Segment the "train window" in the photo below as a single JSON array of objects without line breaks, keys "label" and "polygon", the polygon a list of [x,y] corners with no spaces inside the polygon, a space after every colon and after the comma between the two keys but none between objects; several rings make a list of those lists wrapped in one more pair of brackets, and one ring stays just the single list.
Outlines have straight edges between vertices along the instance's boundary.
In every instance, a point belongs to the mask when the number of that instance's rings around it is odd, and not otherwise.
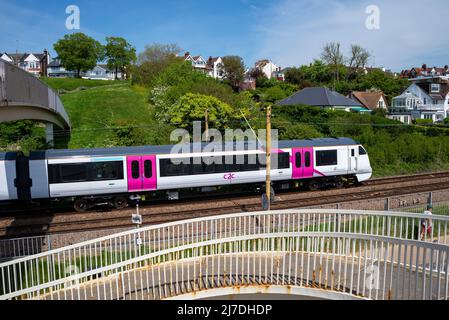
[{"label": "train window", "polygon": [[305,155],[305,167],[310,168],[311,164],[311,154],[310,152],[306,152]]},{"label": "train window", "polygon": [[296,155],[296,168],[301,168],[302,166],[302,154],[299,152],[297,152]]},{"label": "train window", "polygon": [[113,180],[119,180],[123,179],[123,162],[119,161],[114,162],[105,162],[93,163],[89,164],[89,181]]},{"label": "train window", "polygon": [[70,183],[71,182],[83,182],[88,180],[88,177],[87,173],[88,173],[86,164],[62,164],[64,165],[60,165],[60,173],[61,181],[64,182]]},{"label": "train window", "polygon": [[279,170],[282,169],[289,169],[290,167],[290,154],[287,152],[282,152],[274,155],[274,157],[275,161],[277,156],[277,165],[278,166],[274,165],[274,168]]},{"label": "train window", "polygon": [[152,161],[150,160],[145,160],[144,163],[144,175],[146,179],[152,178],[153,174]]},{"label": "train window", "polygon": [[132,161],[131,166],[132,173],[132,177],[133,179],[137,179],[140,178],[140,165],[139,161],[135,160],[136,161]]},{"label": "train window", "polygon": [[360,145],[359,150],[359,154],[362,155],[367,155],[367,151],[362,147]]},{"label": "train window", "polygon": [[338,163],[337,150],[331,150],[327,151],[317,151],[316,154],[316,163],[318,167],[321,166],[331,166],[338,165]]}]

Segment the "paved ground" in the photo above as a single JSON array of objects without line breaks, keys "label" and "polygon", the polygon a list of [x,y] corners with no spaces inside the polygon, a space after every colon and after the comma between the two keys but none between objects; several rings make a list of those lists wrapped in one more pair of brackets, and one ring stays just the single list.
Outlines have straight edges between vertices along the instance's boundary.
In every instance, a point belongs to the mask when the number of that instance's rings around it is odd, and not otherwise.
[{"label": "paved ground", "polygon": [[[276,285],[310,287],[349,293],[359,296],[374,299],[436,299],[449,298],[447,277],[437,277],[436,272],[430,275],[429,269],[425,276],[421,268],[411,268],[375,260],[365,260],[354,257],[339,258],[317,254],[307,254],[299,253],[276,254],[219,256],[195,260],[183,260],[177,263],[164,263],[123,272],[118,275],[96,279],[80,286],[74,286],[56,293],[46,295],[44,299],[107,300],[123,299],[132,300],[143,300],[164,299],[180,295],[214,288],[227,287],[262,286]],[[385,255],[385,251],[379,250],[380,255]],[[370,283],[374,284],[370,291]]]}]

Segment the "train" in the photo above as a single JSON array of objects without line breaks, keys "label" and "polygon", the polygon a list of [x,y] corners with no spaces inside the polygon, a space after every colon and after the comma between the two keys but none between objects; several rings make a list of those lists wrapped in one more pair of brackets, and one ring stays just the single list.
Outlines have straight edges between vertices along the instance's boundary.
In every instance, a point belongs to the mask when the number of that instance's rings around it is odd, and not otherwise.
[{"label": "train", "polygon": [[[224,144],[185,144],[181,148],[177,145],[90,149],[57,150],[35,151],[26,156],[19,152],[0,152],[0,204],[26,203],[36,203],[69,201],[77,212],[84,212],[102,204],[108,204],[119,209],[125,208],[134,201],[146,201],[153,198],[169,200],[179,200],[182,194],[200,193],[202,197],[215,192],[238,188],[246,190],[264,191],[266,176],[266,151],[259,144],[243,143],[243,148],[233,142],[231,148]],[[372,176],[372,170],[368,153],[362,145],[350,138],[323,138],[318,139],[279,141],[272,151],[274,160],[271,169],[271,178],[274,190],[285,190],[304,187],[310,190],[316,190],[327,187],[340,188],[369,180]],[[175,147],[184,152],[173,152]]]}]

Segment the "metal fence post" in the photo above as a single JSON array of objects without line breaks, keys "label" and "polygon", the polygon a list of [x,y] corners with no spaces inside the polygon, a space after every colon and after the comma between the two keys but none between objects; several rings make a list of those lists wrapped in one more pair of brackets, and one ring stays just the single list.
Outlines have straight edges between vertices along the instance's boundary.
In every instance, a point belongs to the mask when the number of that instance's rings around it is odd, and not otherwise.
[{"label": "metal fence post", "polygon": [[384,200],[386,200],[385,205],[385,211],[390,211],[390,198],[388,197]]},{"label": "metal fence post", "polygon": [[433,192],[431,192],[433,191],[429,192],[429,197],[428,204],[432,205],[433,203]]},{"label": "metal fence post", "polygon": [[46,251],[51,251],[52,249],[52,239],[51,235],[47,235],[47,244],[48,250]]}]

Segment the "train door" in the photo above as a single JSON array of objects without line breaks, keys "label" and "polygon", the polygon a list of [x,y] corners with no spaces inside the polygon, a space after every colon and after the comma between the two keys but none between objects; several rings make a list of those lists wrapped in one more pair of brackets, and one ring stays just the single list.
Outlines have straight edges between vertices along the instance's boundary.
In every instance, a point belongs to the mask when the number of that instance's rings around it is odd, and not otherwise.
[{"label": "train door", "polygon": [[292,149],[293,157],[293,179],[299,179],[310,178],[314,176],[314,155],[313,148],[296,148]]},{"label": "train door", "polygon": [[358,168],[358,148],[354,147],[350,147],[348,151],[349,153],[349,171],[352,172],[357,172]]},{"label": "train door", "polygon": [[157,186],[156,161],[156,156],[128,156],[127,159],[128,189],[130,192],[141,191],[147,191],[156,190]]}]

